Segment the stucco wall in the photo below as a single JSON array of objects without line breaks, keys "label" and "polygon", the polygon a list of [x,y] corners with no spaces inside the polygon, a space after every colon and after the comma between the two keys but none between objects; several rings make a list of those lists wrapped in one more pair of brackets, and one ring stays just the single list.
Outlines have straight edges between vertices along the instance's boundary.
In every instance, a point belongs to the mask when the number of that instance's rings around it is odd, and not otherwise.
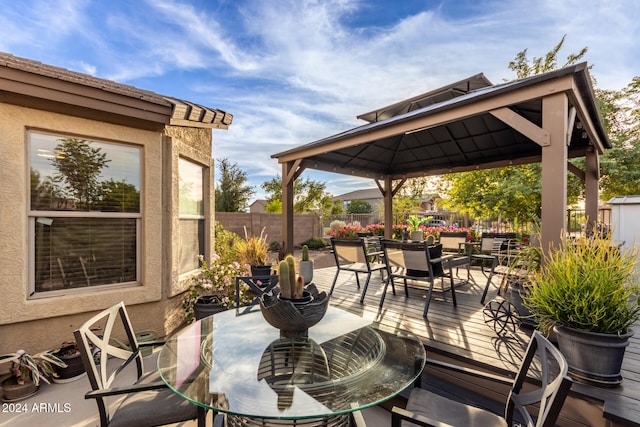
[{"label": "stucco wall", "polygon": [[[178,308],[180,297],[170,298],[183,290],[187,278],[177,276],[175,246],[177,229],[177,159],[181,155],[200,162],[210,169],[209,179],[213,176],[210,129],[168,128],[167,132],[143,130],[0,103],[0,183],[0,295],[0,354],[14,351],[19,348],[33,352],[55,347],[65,340],[70,340],[75,329],[93,314],[122,300],[127,305],[135,329],[151,329],[163,336],[182,322],[181,312]],[[96,287],[70,290],[66,295],[44,295],[30,296],[28,291],[29,269],[29,237],[28,224],[29,178],[26,134],[28,129],[108,141],[140,145],[143,151],[141,209],[142,215],[141,277],[138,285],[107,288]],[[206,204],[208,210],[213,204],[213,190],[207,184]],[[212,246],[211,231],[206,238],[208,248]]]}]

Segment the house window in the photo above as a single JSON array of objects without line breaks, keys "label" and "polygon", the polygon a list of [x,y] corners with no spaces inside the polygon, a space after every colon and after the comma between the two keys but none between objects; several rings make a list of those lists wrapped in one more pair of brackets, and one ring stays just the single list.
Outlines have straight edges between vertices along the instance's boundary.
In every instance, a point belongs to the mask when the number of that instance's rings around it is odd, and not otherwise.
[{"label": "house window", "polygon": [[199,267],[198,255],[204,255],[204,233],[205,227],[204,204],[204,176],[205,168],[184,158],[179,158],[179,189],[179,233],[180,237],[179,254],[179,274],[186,273],[194,270]]},{"label": "house window", "polygon": [[75,288],[139,282],[140,231],[141,215],[140,204],[142,151],[140,147],[67,136],[29,132],[30,194],[29,224],[30,236],[31,293],[48,293]]}]

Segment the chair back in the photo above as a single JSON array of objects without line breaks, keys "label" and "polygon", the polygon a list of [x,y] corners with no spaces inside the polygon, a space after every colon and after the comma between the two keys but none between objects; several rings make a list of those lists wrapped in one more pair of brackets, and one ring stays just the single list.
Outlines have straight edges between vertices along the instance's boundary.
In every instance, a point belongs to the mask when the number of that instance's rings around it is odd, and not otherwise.
[{"label": "chair back", "polygon": [[[481,239],[480,249],[481,253],[490,253],[494,254],[506,248],[502,246],[508,243],[508,241],[517,239],[516,233],[505,233],[483,232]],[[497,242],[501,243],[498,246],[494,245]]]},{"label": "chair back", "polygon": [[259,298],[265,293],[270,291],[278,284],[279,276],[277,275],[268,275],[266,276],[237,276],[236,279],[236,295],[235,293],[236,308],[240,308],[240,289],[242,285],[246,286],[257,296],[251,301],[250,305],[254,305],[258,303]]},{"label": "chair back", "polygon": [[364,240],[360,238],[348,239],[350,238],[331,238],[331,244],[337,267],[346,264],[361,263],[368,264],[368,259],[366,255],[366,249]]},{"label": "chair back", "polygon": [[424,242],[415,242],[409,243],[386,239],[381,241],[387,265],[389,270],[398,269],[404,270],[406,275],[411,276],[427,276],[434,277],[441,276],[443,272],[441,261],[432,262],[442,257],[442,245],[429,246]]},{"label": "chair back", "polygon": [[[142,356],[124,304],[122,301],[92,317],[73,333],[75,338],[92,390],[103,390],[111,387],[119,373],[130,363],[135,361],[138,379],[144,373]],[[116,333],[120,334],[124,333],[129,344],[129,349],[122,348],[111,343]],[[102,398],[96,399],[102,419],[109,419],[107,402]],[[114,359],[120,359],[114,368]],[[96,330],[101,330],[101,335],[96,334]],[[111,361],[107,370],[107,359]]]},{"label": "chair back", "polygon": [[[556,347],[537,331],[534,331],[508,398],[505,415],[508,425],[513,425],[514,413],[517,411],[523,419],[527,427],[553,427],[572,384],[571,379],[567,376],[568,366],[566,360]],[[522,391],[524,383],[530,370],[535,370],[535,377],[540,378],[540,387],[534,390]],[[537,408],[537,417],[535,422],[526,407]]]},{"label": "chair back", "polygon": [[468,235],[466,231],[462,231],[460,232],[441,232],[440,235],[439,242],[442,246],[444,250],[447,250],[455,252],[460,252],[465,250],[463,245],[466,241]]}]

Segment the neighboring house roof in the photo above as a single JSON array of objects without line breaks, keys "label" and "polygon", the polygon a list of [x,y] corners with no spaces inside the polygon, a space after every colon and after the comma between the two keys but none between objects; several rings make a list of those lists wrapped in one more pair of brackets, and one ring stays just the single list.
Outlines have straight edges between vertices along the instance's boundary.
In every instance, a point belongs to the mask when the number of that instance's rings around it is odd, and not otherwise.
[{"label": "neighboring house roof", "polygon": [[148,127],[155,127],[151,123],[166,125],[227,129],[232,122],[232,115],[222,110],[205,107],[191,102],[161,95],[150,91],[58,67],[0,52],[0,99],[5,102],[53,111],[60,111],[60,104],[65,104],[70,108],[64,111],[70,114],[93,119],[104,119],[104,113],[111,115],[113,123],[130,124],[123,117],[149,122]]},{"label": "neighboring house roof", "polygon": [[369,189],[365,189],[357,190],[339,195],[334,197],[334,200],[341,200],[345,201],[356,200],[363,200],[383,198],[382,194],[378,188],[371,188]]}]

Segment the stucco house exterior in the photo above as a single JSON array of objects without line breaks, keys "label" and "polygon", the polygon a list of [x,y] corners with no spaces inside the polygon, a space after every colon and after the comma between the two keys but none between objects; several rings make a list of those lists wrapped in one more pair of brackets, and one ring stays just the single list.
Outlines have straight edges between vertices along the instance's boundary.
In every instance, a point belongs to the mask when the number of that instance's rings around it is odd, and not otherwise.
[{"label": "stucco house exterior", "polygon": [[212,253],[214,204],[212,141],[213,129],[227,129],[233,120],[229,113],[161,95],[129,86],[6,54],[0,53],[0,300],[0,354],[17,350],[42,351],[73,339],[73,331],[94,313],[121,301],[127,304],[134,328],[154,331],[161,337],[182,323],[181,294],[198,268],[198,255]]}]

